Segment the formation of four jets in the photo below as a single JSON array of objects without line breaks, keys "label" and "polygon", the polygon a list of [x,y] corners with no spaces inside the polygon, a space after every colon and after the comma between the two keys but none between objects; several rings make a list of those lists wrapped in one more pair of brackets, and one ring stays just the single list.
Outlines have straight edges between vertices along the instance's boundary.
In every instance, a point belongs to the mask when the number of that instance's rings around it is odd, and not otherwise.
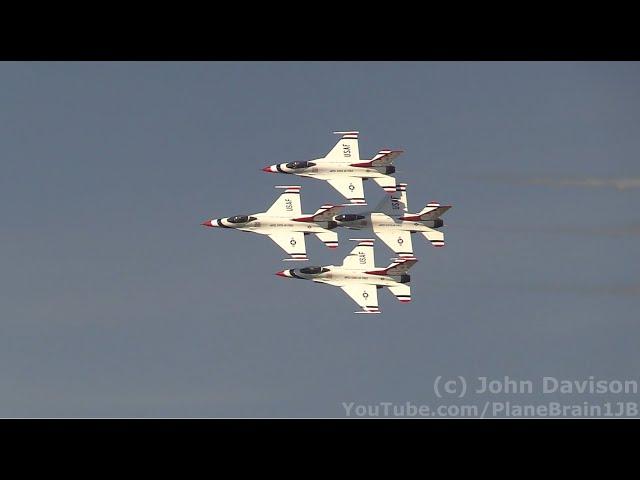
[{"label": "formation of four jets", "polygon": [[[409,269],[416,263],[411,240],[411,233],[420,233],[436,247],[444,247],[444,234],[438,229],[444,225],[441,217],[451,206],[430,203],[417,213],[408,213],[406,183],[396,184],[396,179],[390,175],[395,173],[393,162],[403,151],[393,150],[381,150],[371,159],[360,159],[357,131],[335,132],[342,137],[325,157],[307,161],[297,161],[263,167],[264,172],[289,174],[325,180],[349,200],[350,204],[324,205],[313,214],[307,215],[302,213],[300,197],[301,186],[275,186],[284,190],[270,208],[263,212],[209,220],[201,224],[208,227],[227,228],[267,235],[290,256],[287,261],[307,261],[305,235],[315,234],[328,248],[336,248],[338,244],[337,227],[371,232],[392,249],[397,256],[387,268],[375,267],[373,238],[350,239],[358,242],[356,246],[340,265],[315,266],[276,272],[281,277],[304,279],[339,287],[358,304],[361,310],[355,313],[380,313],[376,290],[386,287],[402,302],[409,302],[411,297]],[[346,205],[366,205],[362,180],[374,180],[387,194],[374,210],[360,214],[339,213]]]}]

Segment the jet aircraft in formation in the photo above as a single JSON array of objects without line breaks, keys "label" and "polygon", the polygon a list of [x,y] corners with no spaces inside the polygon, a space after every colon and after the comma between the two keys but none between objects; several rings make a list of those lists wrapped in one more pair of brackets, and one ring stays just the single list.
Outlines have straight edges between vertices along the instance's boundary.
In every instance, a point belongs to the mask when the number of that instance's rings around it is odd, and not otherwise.
[{"label": "jet aircraft in formation", "polygon": [[444,233],[436,229],[445,225],[440,217],[452,206],[444,206],[432,201],[416,214],[408,213],[406,189],[407,184],[401,183],[396,187],[400,197],[390,196],[385,197],[373,211],[357,214],[341,214],[334,217],[339,226],[351,229],[371,231],[400,257],[414,257],[411,237],[411,233],[421,233],[436,247],[444,246]]},{"label": "jet aircraft in formation", "polygon": [[388,193],[393,194],[396,189],[396,178],[389,176],[396,171],[393,162],[397,156],[404,152],[400,150],[381,150],[372,159],[360,159],[358,137],[359,132],[354,131],[334,132],[343,136],[326,156],[308,161],[295,161],[268,166],[263,168],[264,172],[289,174],[318,179],[326,181],[353,204],[366,204],[363,187],[363,180],[372,179]]},{"label": "jet aircraft in formation", "polygon": [[[353,239],[359,243],[343,261],[342,265],[316,266],[278,271],[277,275],[288,278],[303,279],[339,287],[360,307],[359,313],[380,313],[376,290],[386,287],[403,303],[411,301],[410,278],[407,272],[417,261],[412,248],[411,233],[421,233],[435,247],[445,246],[444,233],[438,229],[445,225],[440,217],[452,207],[432,202],[416,213],[408,213],[407,183],[396,183],[393,161],[403,151],[382,149],[371,159],[360,159],[357,131],[336,132],[342,138],[325,157],[310,160],[276,164],[263,168],[264,172],[289,174],[325,180],[349,200],[350,204],[325,204],[313,214],[302,214],[299,186],[275,186],[284,191],[267,211],[263,212],[208,220],[201,224],[208,227],[233,229],[267,235],[289,255],[286,261],[308,261],[305,239],[306,235],[313,234],[329,248],[338,248],[338,227],[372,233],[385,243],[397,256],[387,268],[375,267],[373,239]],[[342,208],[349,205],[360,206],[366,205],[362,180],[373,179],[387,194],[373,210],[360,213],[340,213]]]},{"label": "jet aircraft in formation", "polygon": [[268,236],[291,257],[283,260],[308,260],[306,250],[305,235],[314,233],[328,248],[336,248],[338,244],[338,233],[332,230],[337,227],[337,222],[332,219],[342,207],[333,205],[324,205],[312,215],[302,215],[300,193],[301,186],[276,186],[277,189],[284,189],[284,191],[267,211],[245,215],[237,215],[225,218],[211,219],[201,224],[208,227],[226,228],[255,233]]},{"label": "jet aircraft in formation", "polygon": [[356,312],[366,314],[380,313],[377,295],[377,290],[386,287],[402,302],[406,303],[411,301],[410,276],[406,273],[418,260],[414,258],[396,258],[387,268],[379,268],[375,266],[374,248],[374,239],[350,239],[358,242],[357,246],[344,259],[342,265],[317,266],[279,271],[276,275],[288,278],[304,279],[339,287],[360,306],[361,310]]}]

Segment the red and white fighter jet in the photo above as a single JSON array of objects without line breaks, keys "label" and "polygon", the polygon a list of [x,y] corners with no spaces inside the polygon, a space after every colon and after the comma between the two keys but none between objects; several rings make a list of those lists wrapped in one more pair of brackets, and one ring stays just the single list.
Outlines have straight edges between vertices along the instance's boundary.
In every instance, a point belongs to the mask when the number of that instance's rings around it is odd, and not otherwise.
[{"label": "red and white fighter jet", "polygon": [[444,233],[437,229],[444,226],[444,222],[440,217],[450,209],[451,205],[442,205],[436,202],[430,202],[421,210],[417,213],[408,213],[406,183],[401,183],[396,186],[398,194],[391,197],[386,196],[373,211],[360,214],[341,214],[334,217],[339,226],[357,230],[368,230],[377,236],[400,257],[414,257],[411,233],[421,233],[435,247],[443,247],[445,243]]},{"label": "red and white fighter jet", "polygon": [[288,278],[304,279],[339,287],[360,306],[361,310],[354,313],[371,314],[380,313],[377,295],[377,290],[386,286],[396,297],[401,302],[406,303],[411,301],[410,277],[406,272],[417,262],[417,258],[403,258],[395,259],[387,268],[379,268],[375,267],[373,239],[351,239],[359,243],[343,261],[342,265],[315,266],[304,268],[279,271],[276,275]]},{"label": "red and white fighter jet", "polygon": [[238,215],[231,217],[208,220],[201,224],[205,226],[240,230],[268,236],[286,252],[291,256],[285,260],[308,260],[306,253],[305,235],[314,234],[329,248],[336,248],[338,244],[338,234],[331,230],[338,226],[333,218],[343,206],[324,205],[312,215],[303,215],[301,209],[300,192],[301,186],[276,186],[276,188],[285,190],[267,211],[248,215]]},{"label": "red and white fighter jet", "polygon": [[395,173],[394,159],[401,154],[402,150],[380,150],[372,159],[361,159],[359,154],[358,137],[359,131],[333,132],[341,135],[341,138],[333,148],[325,157],[314,159],[310,161],[296,161],[268,166],[263,168],[264,172],[273,173],[293,174],[300,176],[325,180],[353,204],[366,204],[363,186],[363,180],[372,179],[382,187],[388,194],[394,194],[396,190],[396,179],[390,175]]}]

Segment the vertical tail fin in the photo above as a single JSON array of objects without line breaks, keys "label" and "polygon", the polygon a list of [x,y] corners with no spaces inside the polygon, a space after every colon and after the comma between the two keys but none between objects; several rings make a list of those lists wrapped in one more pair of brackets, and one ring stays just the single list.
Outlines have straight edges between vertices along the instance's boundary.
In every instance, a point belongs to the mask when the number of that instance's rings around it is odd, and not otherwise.
[{"label": "vertical tail fin", "polygon": [[336,144],[328,154],[324,157],[323,161],[332,162],[352,161],[357,162],[359,161],[358,131],[342,131],[332,133],[342,135],[341,139]]},{"label": "vertical tail fin", "polygon": [[336,216],[343,207],[342,205],[335,205],[327,204],[323,205],[312,215],[296,218],[292,219],[299,222],[328,222],[332,221],[334,216]]},{"label": "vertical tail fin", "polygon": [[342,266],[349,269],[365,270],[370,268],[374,268],[375,264],[374,251],[374,239],[349,239],[358,242],[358,245],[344,258]]},{"label": "vertical tail fin", "polygon": [[429,202],[417,215],[423,220],[433,220],[438,218],[448,211],[452,207],[449,205],[442,205],[437,202]]},{"label": "vertical tail fin", "polygon": [[385,196],[379,203],[373,211],[383,213],[390,216],[399,216],[403,215],[407,212],[406,183],[396,184],[394,191],[395,193],[391,196]]},{"label": "vertical tail fin", "polygon": [[401,154],[405,152],[402,150],[397,150],[383,149],[378,152],[370,161],[371,166],[384,166],[393,164],[393,161]]},{"label": "vertical tail fin", "polygon": [[393,263],[391,263],[386,269],[367,271],[366,273],[370,274],[379,275],[396,276],[400,276],[405,275],[408,270],[413,267],[418,260],[414,257],[405,257],[393,259]]},{"label": "vertical tail fin", "polygon": [[393,197],[397,197],[400,209],[404,212],[408,212],[407,188],[407,183],[401,183],[396,185],[396,193]]}]

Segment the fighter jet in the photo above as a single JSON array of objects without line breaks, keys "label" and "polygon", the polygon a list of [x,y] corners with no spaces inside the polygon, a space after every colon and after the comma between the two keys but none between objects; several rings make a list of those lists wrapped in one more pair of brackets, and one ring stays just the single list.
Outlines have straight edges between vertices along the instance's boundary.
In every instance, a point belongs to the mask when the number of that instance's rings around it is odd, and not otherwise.
[{"label": "fighter jet", "polygon": [[357,130],[346,132],[332,132],[343,136],[325,157],[320,158],[309,161],[296,161],[268,166],[263,168],[264,172],[291,174],[325,180],[353,204],[366,204],[362,181],[371,178],[383,188],[387,193],[392,194],[396,191],[396,180],[389,175],[395,173],[394,159],[403,152],[399,150],[381,150],[371,159],[360,159]]},{"label": "fighter jet", "polygon": [[308,260],[306,253],[305,235],[314,234],[329,248],[336,248],[338,244],[338,234],[333,230],[338,224],[332,220],[342,207],[331,205],[324,205],[312,215],[305,215],[301,214],[300,186],[277,186],[275,188],[285,190],[267,211],[248,215],[238,215],[226,218],[211,219],[201,224],[208,227],[228,228],[267,235],[286,252],[290,255],[285,261],[297,260],[302,261]]},{"label": "fighter jet", "polygon": [[359,243],[343,261],[342,265],[315,266],[304,268],[279,271],[276,275],[288,278],[304,279],[339,287],[360,306],[361,310],[354,313],[371,314],[380,313],[377,296],[377,290],[386,287],[403,303],[411,301],[410,283],[411,279],[407,272],[418,260],[414,258],[403,258],[395,259],[387,268],[379,268],[375,267],[373,239],[351,239]]},{"label": "fighter jet", "polygon": [[418,232],[422,234],[436,247],[445,246],[444,233],[436,229],[445,226],[440,216],[450,209],[450,205],[441,205],[436,202],[429,203],[417,214],[408,213],[406,183],[397,184],[397,190],[399,197],[394,196],[390,197],[386,196],[372,212],[357,214],[340,214],[333,218],[340,226],[352,229],[372,231],[400,257],[414,257],[411,238],[411,234]]}]

